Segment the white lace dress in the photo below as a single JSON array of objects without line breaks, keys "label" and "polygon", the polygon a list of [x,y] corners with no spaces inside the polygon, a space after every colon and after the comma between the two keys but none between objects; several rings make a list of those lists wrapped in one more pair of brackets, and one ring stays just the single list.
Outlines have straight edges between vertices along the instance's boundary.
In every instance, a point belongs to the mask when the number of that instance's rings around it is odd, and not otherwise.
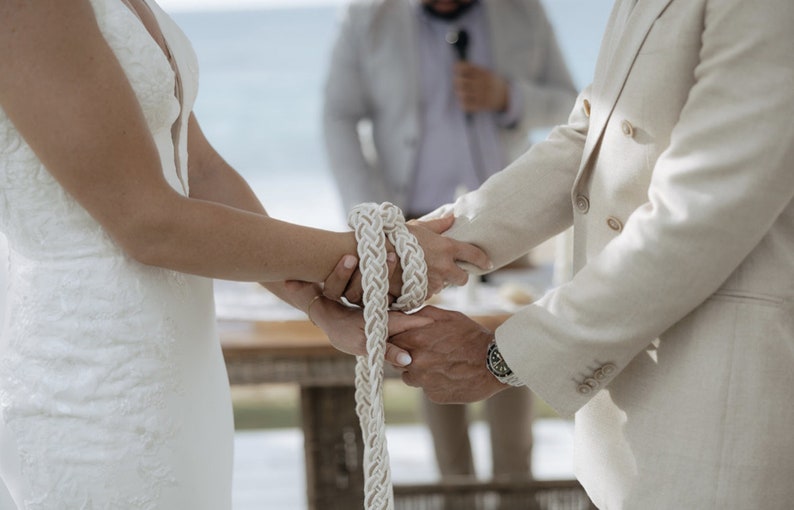
[{"label": "white lace dress", "polygon": [[[233,430],[228,381],[216,333],[211,280],[143,265],[128,258],[79,204],[58,185],[0,109],[0,229],[7,235],[10,255],[9,284],[4,326],[0,339],[0,472],[19,508],[27,510],[128,510],[230,510]],[[188,41],[168,17],[150,1],[177,65],[179,75],[135,15],[119,0],[92,0],[99,26],[122,65],[138,97],[158,147],[167,181],[177,190],[187,194],[186,137],[183,129],[175,149],[171,127],[179,117],[184,126],[197,92],[197,62]],[[176,76],[181,76],[182,109],[175,95]]]}]

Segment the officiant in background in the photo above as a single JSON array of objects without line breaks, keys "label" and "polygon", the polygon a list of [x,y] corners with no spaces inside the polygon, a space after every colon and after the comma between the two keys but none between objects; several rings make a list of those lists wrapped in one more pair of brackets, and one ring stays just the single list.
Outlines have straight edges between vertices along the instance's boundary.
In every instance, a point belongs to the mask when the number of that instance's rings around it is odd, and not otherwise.
[{"label": "officiant in background", "polygon": [[[577,94],[552,28],[538,0],[355,0],[346,7],[333,49],[324,92],[324,134],[328,159],[346,211],[361,202],[391,202],[401,207],[407,218],[417,218],[454,199],[457,192],[476,189],[488,178],[530,148],[530,130],[548,128],[565,120]],[[494,477],[526,478],[531,476],[531,392],[525,387],[503,391],[485,403],[490,429]],[[433,437],[438,467],[443,478],[475,475],[465,405],[437,405],[423,397],[423,411]]]}]

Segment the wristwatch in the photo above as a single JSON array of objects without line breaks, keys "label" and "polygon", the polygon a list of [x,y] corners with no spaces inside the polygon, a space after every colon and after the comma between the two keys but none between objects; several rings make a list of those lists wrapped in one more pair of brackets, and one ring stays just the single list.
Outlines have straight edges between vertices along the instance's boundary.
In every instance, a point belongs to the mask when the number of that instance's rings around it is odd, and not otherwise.
[{"label": "wristwatch", "polygon": [[493,376],[502,383],[514,386],[524,386],[524,384],[518,377],[509,367],[499,351],[495,340],[492,340],[487,350],[486,367]]}]

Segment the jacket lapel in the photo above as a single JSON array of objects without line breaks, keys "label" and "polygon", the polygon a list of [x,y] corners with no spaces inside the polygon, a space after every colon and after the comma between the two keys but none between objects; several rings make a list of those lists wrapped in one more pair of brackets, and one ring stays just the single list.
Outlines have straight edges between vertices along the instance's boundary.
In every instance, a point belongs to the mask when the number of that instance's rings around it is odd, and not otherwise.
[{"label": "jacket lapel", "polygon": [[593,106],[589,130],[577,179],[577,184],[595,148],[612,113],[639,51],[653,24],[672,0],[639,0],[627,20],[623,29],[616,25],[614,13],[610,21],[608,32],[603,41],[593,81],[591,102]]},{"label": "jacket lapel", "polygon": [[515,22],[511,17],[510,12],[515,18],[516,7],[511,0],[506,1],[488,2],[483,2],[482,5],[490,37],[490,42],[491,56],[493,60],[493,68],[503,72],[506,68],[506,54],[509,43],[505,38],[505,35],[515,33],[505,29]]},{"label": "jacket lapel", "polygon": [[417,8],[414,2],[398,1],[395,6],[401,10],[398,17],[400,26],[397,35],[399,39],[394,46],[400,54],[401,69],[397,70],[400,74],[396,75],[398,86],[405,87],[407,96],[410,100],[410,104],[415,105],[417,116],[421,105],[419,74],[419,59],[418,38],[419,33],[418,16],[412,11]]},{"label": "jacket lapel", "polygon": [[[417,17],[412,10],[418,8],[414,1],[393,0],[382,2],[375,12],[371,21],[367,27],[366,42],[368,59],[377,68],[389,73],[389,82],[393,85],[395,97],[407,98],[408,104],[418,109],[420,98],[418,43],[417,38],[418,34]],[[389,64],[378,64],[382,61]]]}]

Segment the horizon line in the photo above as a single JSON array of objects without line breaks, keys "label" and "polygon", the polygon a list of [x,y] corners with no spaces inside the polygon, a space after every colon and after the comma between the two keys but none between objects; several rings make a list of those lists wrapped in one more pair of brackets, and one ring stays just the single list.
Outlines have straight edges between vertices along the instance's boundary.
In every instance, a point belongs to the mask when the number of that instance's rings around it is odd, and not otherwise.
[{"label": "horizon line", "polygon": [[159,5],[167,12],[192,12],[215,11],[223,10],[228,11],[237,11],[241,10],[262,9],[305,8],[315,7],[336,6],[343,5],[348,0],[233,0],[156,0]]}]

